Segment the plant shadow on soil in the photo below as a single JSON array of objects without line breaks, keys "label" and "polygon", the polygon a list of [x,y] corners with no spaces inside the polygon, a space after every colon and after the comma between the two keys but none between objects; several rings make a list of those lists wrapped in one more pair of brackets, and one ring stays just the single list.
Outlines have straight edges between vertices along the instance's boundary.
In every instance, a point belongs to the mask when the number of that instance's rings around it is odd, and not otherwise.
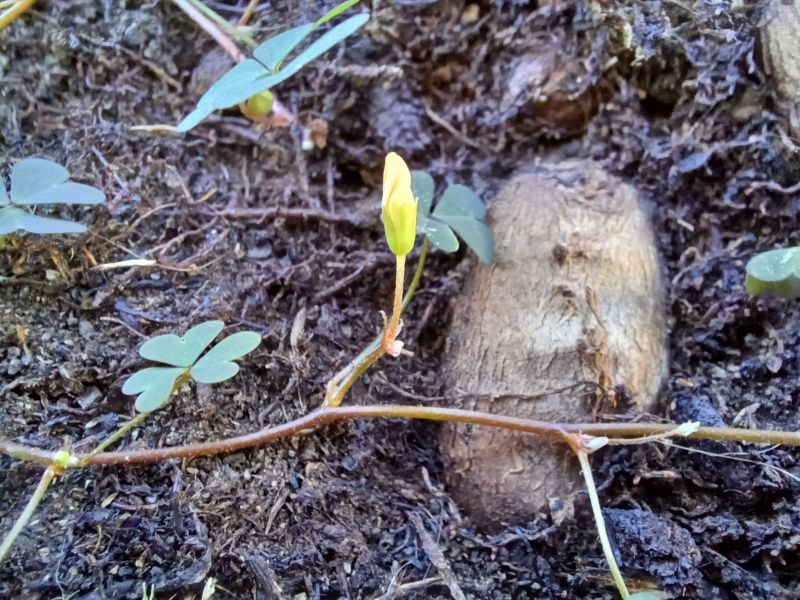
[{"label": "plant shadow on soil", "polygon": [[[130,133],[132,124],[175,123],[190,109],[220,51],[170,3],[100,3],[83,1],[42,5],[0,34],[0,164],[33,154],[64,162],[76,178],[105,187],[107,209],[74,211],[93,233],[82,239],[14,239],[0,258],[5,283],[0,285],[2,436],[53,449],[66,440],[88,444],[110,433],[133,404],[120,390],[124,378],[141,364],[134,351],[143,337],[178,331],[209,317],[263,334],[264,342],[231,382],[184,392],[124,443],[133,448],[221,438],[282,422],[319,406],[325,381],[378,331],[380,309],[390,305],[393,260],[384,246],[377,211],[382,158],[391,149],[445,181],[463,181],[488,199],[512,170],[540,156],[595,158],[636,185],[650,201],[669,288],[672,374],[664,389],[664,417],[797,430],[797,304],[748,298],[742,288],[744,261],[756,251],[796,242],[797,198],[765,189],[764,180],[791,186],[800,174],[790,161],[792,150],[757,55],[756,32],[761,6],[721,9],[718,2],[676,3],[586,3],[478,2],[381,2],[367,28],[281,86],[278,95],[306,122],[320,117],[331,125],[326,148],[303,153],[298,128],[261,131],[232,112],[214,117],[181,140]],[[451,594],[427,556],[414,522],[419,515],[469,598],[615,598],[583,495],[555,504],[535,520],[489,534],[474,530],[445,493],[433,424],[377,421],[343,424],[273,446],[204,460],[72,473],[58,481],[0,574],[0,596],[7,598],[140,598],[142,582],[155,584],[160,597],[199,597],[205,578],[217,577],[222,598],[448,598]],[[769,468],[654,445],[602,452],[593,462],[621,564],[633,587],[650,581],[680,598],[794,598],[800,595],[797,484]],[[398,390],[434,398],[451,303],[470,264],[435,253],[407,319],[414,358],[384,362],[355,387],[349,402],[409,402]],[[0,516],[5,532],[33,487],[39,468],[0,457]],[[706,443],[689,445],[707,452],[732,453],[796,472],[797,450]],[[322,14],[312,3],[274,3],[256,19],[269,33]],[[508,91],[523,60],[541,60],[557,73],[540,89]],[[182,269],[93,271],[92,265],[131,258],[130,251]],[[241,210],[267,207],[308,208],[307,218],[260,216]],[[325,219],[328,211],[345,216],[340,223]]]}]

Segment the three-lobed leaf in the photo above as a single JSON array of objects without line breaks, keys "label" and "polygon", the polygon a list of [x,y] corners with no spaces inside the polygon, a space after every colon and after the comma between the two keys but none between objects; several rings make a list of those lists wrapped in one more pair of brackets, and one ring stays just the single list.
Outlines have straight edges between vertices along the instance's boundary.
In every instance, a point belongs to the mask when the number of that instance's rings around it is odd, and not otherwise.
[{"label": "three-lobed leaf", "polygon": [[176,130],[180,132],[188,131],[197,125],[215,110],[229,108],[273,87],[292,76],[307,64],[353,33],[365,24],[369,18],[368,12],[353,16],[338,24],[319,37],[286,65],[280,68],[284,59],[316,28],[315,24],[303,25],[282,33],[261,44],[254,52],[255,59],[248,59],[237,65],[213,84],[199,100],[195,109],[181,121]]},{"label": "three-lobed leaf", "polygon": [[418,211],[417,228],[419,233],[424,233],[433,246],[445,252],[455,252],[459,247],[458,234],[484,263],[491,263],[494,259],[494,239],[492,233],[485,224],[486,210],[484,204],[474,191],[462,184],[452,184],[444,192],[433,209],[434,183],[430,175],[421,171],[412,171],[412,189],[418,201]]},{"label": "three-lobed leaf", "polygon": [[145,342],[138,352],[144,358],[169,365],[169,367],[148,367],[133,374],[123,385],[122,392],[131,395],[138,394],[135,405],[137,412],[151,412],[163,406],[174,393],[176,384],[182,376],[190,377],[199,383],[218,383],[236,375],[240,367],[233,361],[253,351],[261,343],[261,336],[253,332],[239,332],[222,340],[201,357],[203,353],[224,328],[223,321],[208,321],[191,328],[182,336],[171,334],[157,336]]},{"label": "three-lobed leaf", "polygon": [[748,262],[746,269],[745,289],[752,295],[771,294],[789,299],[800,297],[800,246],[791,248],[771,250],[757,255]]}]

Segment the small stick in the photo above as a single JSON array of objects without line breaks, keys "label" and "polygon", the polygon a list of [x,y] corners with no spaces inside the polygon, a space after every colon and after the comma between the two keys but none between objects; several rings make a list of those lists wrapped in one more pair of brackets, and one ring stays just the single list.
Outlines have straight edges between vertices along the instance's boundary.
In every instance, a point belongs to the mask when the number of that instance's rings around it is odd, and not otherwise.
[{"label": "small stick", "polygon": [[[11,6],[0,15],[0,30],[2,30],[11,24],[16,19],[26,12],[33,4],[35,0],[20,0]],[[9,5],[4,3],[4,7]]]},{"label": "small stick", "polygon": [[[264,428],[255,432],[221,440],[170,447],[102,453],[80,464],[84,466],[151,463],[171,459],[186,459],[203,456],[209,456],[251,448],[303,433],[336,422],[355,419],[395,418],[443,421],[495,427],[544,436],[562,441],[565,433],[583,434],[600,437],[640,437],[671,432],[676,428],[676,424],[646,423],[557,423],[451,408],[405,405],[374,405],[322,408],[288,422]],[[800,432],[790,431],[754,430],[726,427],[700,427],[687,438],[775,445],[800,446]],[[0,439],[0,452],[17,458],[50,466],[57,453]]]},{"label": "small stick", "polygon": [[445,583],[449,589],[451,595],[454,600],[467,600],[448,562],[434,539],[425,527],[420,516],[414,513],[409,513],[408,516],[414,526],[421,541],[423,549],[432,565],[436,568]]},{"label": "small stick", "polygon": [[243,61],[245,57],[230,37],[224,33],[221,29],[206,16],[199,11],[187,0],[172,0],[176,5],[202,28],[207,33],[238,63]]},{"label": "small stick", "polygon": [[254,14],[260,0],[250,0],[244,12],[240,18],[238,24],[240,26],[246,26]]}]

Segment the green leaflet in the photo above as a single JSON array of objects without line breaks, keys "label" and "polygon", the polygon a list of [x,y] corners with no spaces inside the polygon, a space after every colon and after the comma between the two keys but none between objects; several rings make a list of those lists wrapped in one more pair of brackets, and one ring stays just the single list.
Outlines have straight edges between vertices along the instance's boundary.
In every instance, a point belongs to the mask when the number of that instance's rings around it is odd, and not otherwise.
[{"label": "green leaflet", "polygon": [[240,332],[230,336],[222,341],[213,348],[191,368],[190,374],[194,380],[201,383],[211,384],[223,381],[237,374],[240,366],[232,361],[252,352],[261,343],[261,336],[253,332]]},{"label": "green leaflet", "polygon": [[105,199],[104,195],[100,190],[88,185],[68,181],[69,173],[64,167],[52,161],[36,158],[29,158],[18,161],[11,170],[11,186],[10,203],[20,205],[45,204],[83,204],[87,205],[103,203]]},{"label": "green leaflet", "polygon": [[66,220],[37,216],[23,209],[10,206],[0,207],[0,235],[5,235],[20,230],[36,234],[53,234],[82,233],[86,231],[86,227],[82,224]]},{"label": "green leaflet", "polygon": [[36,158],[29,158],[18,161],[11,169],[11,198],[13,203],[20,204],[26,204],[36,197],[37,193],[65,182],[69,179],[69,173],[66,168],[52,161]]},{"label": "green leaflet", "polygon": [[430,214],[432,206],[435,187],[433,178],[427,172],[416,170],[411,170],[411,185],[413,193],[418,202],[418,210],[420,215],[427,216]]},{"label": "green leaflet", "polygon": [[64,204],[83,205],[98,204],[105,201],[105,196],[100,190],[91,186],[69,181],[69,172],[62,166],[50,160],[37,158],[26,158],[15,163],[11,170],[11,192],[7,192],[4,183],[0,179],[0,236],[20,230],[38,234],[81,233],[87,229],[81,224],[65,220],[39,216],[15,206],[50,204]]},{"label": "green leaflet", "polygon": [[173,366],[187,368],[192,366],[210,343],[217,337],[224,327],[224,323],[220,321],[207,321],[196,326],[187,331],[185,335],[181,337],[173,334],[160,335],[149,340],[142,345],[139,352],[143,358]]},{"label": "green leaflet", "polygon": [[139,412],[153,412],[165,404],[170,398],[177,380],[187,370],[179,367],[150,367],[138,371],[128,378],[122,388],[122,393],[130,395],[139,394],[135,403],[135,409]]},{"label": "green leaflet", "polygon": [[748,262],[746,269],[745,289],[752,295],[771,294],[789,299],[800,297],[800,247],[772,250],[757,255]]},{"label": "green leaflet", "polygon": [[253,56],[271,71],[278,69],[282,63],[289,54],[295,48],[315,29],[314,24],[309,23],[294,28],[281,33],[269,39],[254,49]]},{"label": "green leaflet", "polygon": [[482,201],[472,189],[460,184],[453,184],[448,187],[442,195],[437,204],[433,214],[439,218],[444,219],[449,216],[460,217],[470,217],[481,222],[485,220],[486,214],[486,209]]}]

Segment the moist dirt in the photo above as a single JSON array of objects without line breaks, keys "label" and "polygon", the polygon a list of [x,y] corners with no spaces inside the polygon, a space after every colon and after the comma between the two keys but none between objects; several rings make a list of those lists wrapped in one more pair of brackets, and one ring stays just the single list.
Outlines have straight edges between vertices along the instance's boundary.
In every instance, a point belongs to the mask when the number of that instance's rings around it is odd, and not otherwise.
[{"label": "moist dirt", "polygon": [[[445,184],[465,182],[488,200],[513,171],[538,159],[591,158],[639,189],[646,199],[664,265],[671,368],[655,418],[792,430],[800,428],[797,302],[749,298],[742,288],[744,263],[756,251],[798,243],[797,146],[779,112],[774,84],[765,76],[757,38],[766,7],[752,2],[678,2],[374,1],[368,26],[279,87],[280,100],[325,138],[325,147],[303,151],[301,126],[264,130],[232,111],[218,114],[181,139],[131,131],[133,125],[174,124],[192,108],[221,55],[215,43],[170,2],[43,2],[0,34],[0,165],[34,154],[64,163],[76,179],[104,188],[108,206],[70,212],[91,229],[84,237],[13,237],[0,255],[0,430],[5,438],[48,448],[89,448],[132,413],[132,399],[120,393],[125,378],[144,363],[135,352],[144,337],[176,331],[210,318],[263,334],[264,344],[244,362],[239,376],[217,386],[188,389],[123,442],[126,448],[140,448],[216,439],[280,423],[318,407],[327,380],[376,334],[391,299],[394,260],[384,244],[378,213],[383,156],[392,149]],[[159,598],[199,598],[206,579],[217,579],[216,598],[450,598],[454,584],[469,598],[616,598],[583,493],[560,499],[531,521],[478,531],[446,493],[435,425],[412,422],[349,422],[263,448],[208,459],[72,472],[58,480],[0,573],[1,598],[139,599],[143,583],[155,585]],[[659,587],[678,599],[800,598],[797,450],[686,442],[695,452],[656,444],[603,451],[592,459],[613,542],[631,588]],[[353,388],[348,403],[440,402],[440,369],[453,303],[470,301],[458,292],[474,258],[463,251],[455,255],[432,254],[403,335],[415,356],[384,361]],[[35,485],[40,468],[0,457],[0,520],[7,531]],[[259,39],[317,17],[334,2],[262,2],[255,19]],[[156,259],[164,268],[94,269],[96,265],[139,257]],[[208,3],[227,18],[237,18],[246,2]],[[640,418],[620,408],[599,418]]]}]

